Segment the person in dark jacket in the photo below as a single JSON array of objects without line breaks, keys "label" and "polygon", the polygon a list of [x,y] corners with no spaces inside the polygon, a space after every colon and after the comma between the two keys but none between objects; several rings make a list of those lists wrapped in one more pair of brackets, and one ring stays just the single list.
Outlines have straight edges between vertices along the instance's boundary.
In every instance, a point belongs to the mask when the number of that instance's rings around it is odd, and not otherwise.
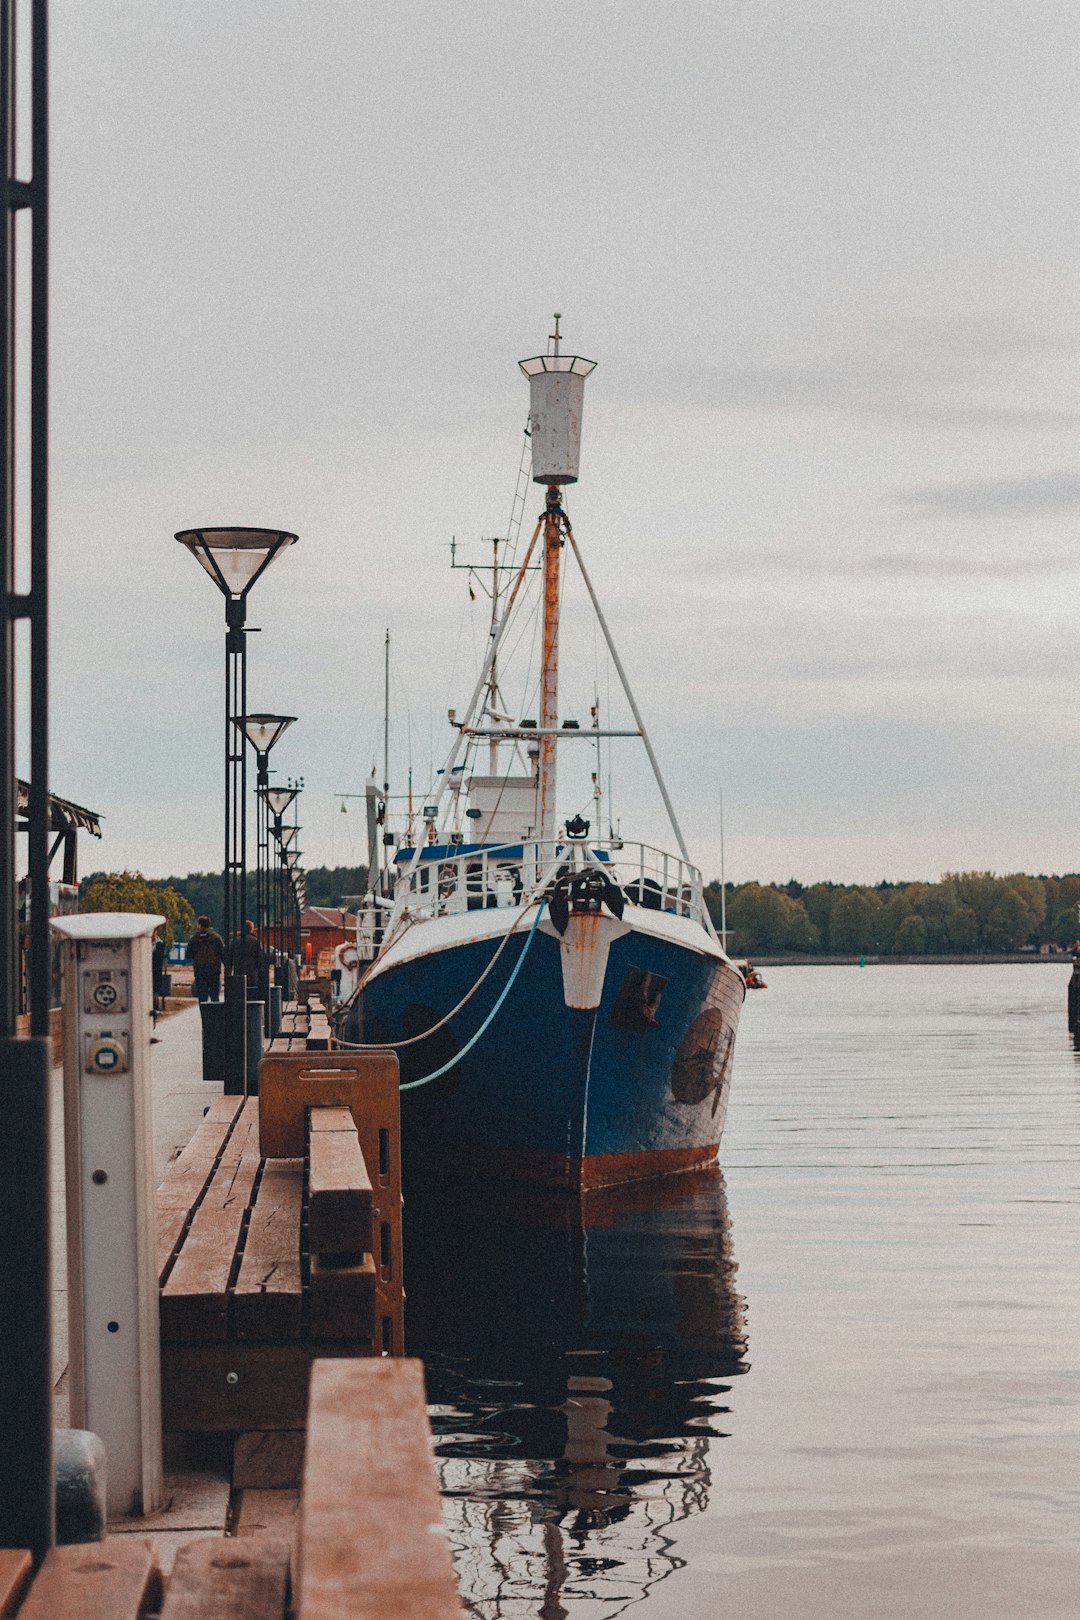
[{"label": "person in dark jacket", "polygon": [[231,955],[231,971],[236,974],[243,974],[246,980],[249,994],[253,991],[258,995],[263,958],[263,953],[254,922],[250,919],[245,922],[244,932],[234,939]]},{"label": "person in dark jacket", "polygon": [[155,1023],[159,1013],[163,1010],[166,955],[166,947],[161,928],[155,930],[152,948],[152,974],[154,1017]]},{"label": "person in dark jacket", "polygon": [[188,941],[186,955],[194,969],[194,990],[199,1001],[218,1001],[220,997],[220,980],[225,951],[222,937],[211,929],[209,917],[204,915],[198,918],[196,931]]}]

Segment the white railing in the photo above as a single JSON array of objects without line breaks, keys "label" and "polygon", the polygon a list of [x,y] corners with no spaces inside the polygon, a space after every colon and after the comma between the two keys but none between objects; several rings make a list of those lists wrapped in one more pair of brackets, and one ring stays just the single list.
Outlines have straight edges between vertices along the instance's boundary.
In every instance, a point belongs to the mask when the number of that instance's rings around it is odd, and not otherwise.
[{"label": "white railing", "polygon": [[677,855],[636,842],[586,840],[533,841],[480,849],[419,863],[411,875],[403,871],[395,879],[392,923],[407,912],[410,917],[433,917],[480,909],[518,906],[524,898],[548,888],[563,871],[579,872],[591,867],[601,871],[622,890],[628,901],[651,909],[686,916],[706,926],[701,871]]}]

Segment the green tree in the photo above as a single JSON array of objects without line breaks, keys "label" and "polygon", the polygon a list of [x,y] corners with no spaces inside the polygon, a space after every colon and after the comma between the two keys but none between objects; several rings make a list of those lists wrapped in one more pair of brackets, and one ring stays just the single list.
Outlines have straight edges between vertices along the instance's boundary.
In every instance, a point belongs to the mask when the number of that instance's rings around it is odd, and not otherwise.
[{"label": "green tree", "polygon": [[750,883],[738,887],[731,896],[728,905],[728,925],[734,936],[734,948],[742,954],[754,954],[812,950],[817,942],[817,934],[803,904],[776,887]]},{"label": "green tree", "polygon": [[976,918],[971,908],[962,903],[954,887],[945,881],[927,887],[925,893],[915,902],[917,914],[923,919],[926,930],[926,950],[932,954],[945,954],[973,950],[977,930]]},{"label": "green tree", "polygon": [[837,894],[841,892],[833,883],[818,883],[805,890],[800,898],[821,941],[827,940],[832,906]]},{"label": "green tree", "polygon": [[831,910],[828,939],[830,951],[840,954],[863,954],[878,949],[878,920],[883,909],[878,895],[872,890],[853,888],[844,891],[835,899]]},{"label": "green tree", "polygon": [[1032,940],[1043,920],[1045,912],[1045,891],[1041,883],[1021,873],[999,878],[986,870],[944,874],[941,886],[953,893],[961,909],[971,915],[971,940],[968,948],[984,952],[1015,950]]},{"label": "green tree", "polygon": [[187,899],[170,886],[157,886],[147,880],[141,873],[125,870],[118,873],[97,873],[90,876],[82,887],[78,910],[83,913],[98,913],[111,912],[157,914],[165,917],[163,934],[167,944],[186,939],[194,928],[195,914]]},{"label": "green tree", "polygon": [[900,920],[893,941],[892,950],[895,955],[917,955],[926,953],[927,939],[927,929],[923,919],[913,910]]}]

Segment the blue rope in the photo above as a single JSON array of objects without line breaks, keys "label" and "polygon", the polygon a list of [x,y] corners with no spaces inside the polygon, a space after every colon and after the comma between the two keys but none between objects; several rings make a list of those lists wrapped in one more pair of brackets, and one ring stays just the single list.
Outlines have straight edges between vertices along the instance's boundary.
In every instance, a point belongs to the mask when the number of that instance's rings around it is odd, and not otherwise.
[{"label": "blue rope", "polygon": [[525,941],[524,946],[504,987],[482,1024],[456,1055],[438,1069],[428,1075],[400,1085],[400,1091],[414,1089],[436,1080],[454,1068],[473,1047],[488,1028],[501,1008],[519,973],[529,950],[543,911],[545,902],[541,900]]}]

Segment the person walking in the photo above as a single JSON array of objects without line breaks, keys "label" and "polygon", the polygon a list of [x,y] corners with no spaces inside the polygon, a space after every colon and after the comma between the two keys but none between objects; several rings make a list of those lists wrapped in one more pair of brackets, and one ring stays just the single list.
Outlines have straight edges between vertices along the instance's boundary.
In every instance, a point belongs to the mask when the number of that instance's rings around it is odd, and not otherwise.
[{"label": "person walking", "polygon": [[152,955],[153,1013],[155,1023],[164,1006],[164,996],[166,947],[162,931],[159,927],[153,936]]},{"label": "person walking", "polygon": [[234,940],[231,956],[231,972],[245,977],[249,999],[258,997],[263,959],[263,952],[254,921],[248,919],[245,924],[244,932]]},{"label": "person walking", "polygon": [[220,981],[225,952],[223,938],[211,929],[209,916],[203,915],[198,918],[196,930],[188,941],[186,955],[194,970],[194,990],[199,1001],[218,1001],[220,997]]}]

